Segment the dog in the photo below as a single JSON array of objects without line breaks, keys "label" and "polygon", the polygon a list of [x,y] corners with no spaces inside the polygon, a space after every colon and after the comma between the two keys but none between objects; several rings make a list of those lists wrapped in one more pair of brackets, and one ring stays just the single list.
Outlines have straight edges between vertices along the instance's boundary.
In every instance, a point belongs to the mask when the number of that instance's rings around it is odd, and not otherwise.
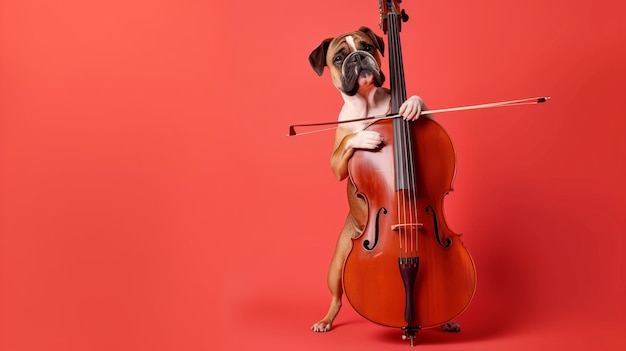
[{"label": "dog", "polygon": [[[385,76],[381,70],[381,57],[384,53],[384,40],[367,27],[360,27],[358,30],[323,40],[320,45],[310,53],[309,62],[318,76],[322,76],[325,68],[328,67],[333,84],[339,91],[344,101],[338,117],[340,121],[387,114],[391,112],[391,98],[390,91],[382,86],[385,81]],[[331,296],[331,303],[326,316],[311,327],[314,332],[325,332],[331,330],[333,322],[341,308],[343,292],[342,283],[343,265],[352,247],[352,239],[358,237],[363,231],[367,218],[367,206],[364,200],[357,196],[352,181],[347,181],[348,204],[350,210],[338,239],[328,272],[327,281]],[[340,181],[348,177],[348,162],[356,150],[376,150],[386,142],[380,133],[366,130],[369,121],[341,123],[336,131],[330,162],[335,177]],[[427,109],[421,97],[415,95],[408,98],[399,108],[399,113],[406,121],[418,120],[422,111]],[[447,323],[442,329],[460,329],[456,323]],[[425,114],[426,118],[434,118],[429,114]]]}]

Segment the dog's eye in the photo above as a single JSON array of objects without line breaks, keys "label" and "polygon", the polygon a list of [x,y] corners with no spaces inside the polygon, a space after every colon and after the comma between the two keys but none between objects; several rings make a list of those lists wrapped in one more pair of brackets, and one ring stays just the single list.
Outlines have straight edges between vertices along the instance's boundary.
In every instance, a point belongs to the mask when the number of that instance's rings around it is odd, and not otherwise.
[{"label": "dog's eye", "polygon": [[364,44],[363,46],[363,50],[366,51],[370,52],[373,51],[374,47],[372,45],[368,44]]},{"label": "dog's eye", "polygon": [[334,57],[333,62],[336,63],[340,63],[342,62],[344,58],[343,59],[343,55],[338,55]]}]

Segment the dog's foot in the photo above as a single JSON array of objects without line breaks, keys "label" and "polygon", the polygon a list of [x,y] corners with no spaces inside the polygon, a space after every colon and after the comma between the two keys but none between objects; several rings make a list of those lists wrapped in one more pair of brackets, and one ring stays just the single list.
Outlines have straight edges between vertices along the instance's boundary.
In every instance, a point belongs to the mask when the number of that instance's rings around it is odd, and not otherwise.
[{"label": "dog's foot", "polygon": [[341,301],[341,297],[336,297],[331,300],[331,304],[328,312],[326,316],[320,321],[314,324],[311,328],[314,332],[326,332],[331,330],[333,321],[339,312],[341,308],[342,303]]},{"label": "dog's foot", "polygon": [[314,332],[325,332],[330,331],[332,326],[332,322],[326,321],[325,319],[320,321],[319,322],[314,324],[311,328]]},{"label": "dog's foot", "polygon": [[448,323],[441,325],[441,330],[445,331],[446,332],[459,332],[461,331],[461,327],[459,323],[455,322],[448,322]]}]

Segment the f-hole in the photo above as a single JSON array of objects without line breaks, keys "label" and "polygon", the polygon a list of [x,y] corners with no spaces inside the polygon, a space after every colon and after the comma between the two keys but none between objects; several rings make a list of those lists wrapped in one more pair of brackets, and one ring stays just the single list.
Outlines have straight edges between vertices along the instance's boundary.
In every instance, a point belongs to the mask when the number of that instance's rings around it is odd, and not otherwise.
[{"label": "f-hole", "polygon": [[379,224],[381,213],[383,214],[387,214],[387,210],[383,207],[381,207],[378,211],[376,216],[375,231],[374,242],[372,246],[370,248],[370,240],[365,240],[363,241],[363,245],[366,250],[371,251],[377,246],[379,236],[379,232],[380,228]]},{"label": "f-hole", "polygon": [[449,248],[451,244],[451,239],[449,238],[445,238],[445,245],[442,241],[442,238],[440,233],[437,215],[433,208],[430,205],[426,207],[426,213],[432,213],[434,228],[436,238],[440,246],[445,249]]}]

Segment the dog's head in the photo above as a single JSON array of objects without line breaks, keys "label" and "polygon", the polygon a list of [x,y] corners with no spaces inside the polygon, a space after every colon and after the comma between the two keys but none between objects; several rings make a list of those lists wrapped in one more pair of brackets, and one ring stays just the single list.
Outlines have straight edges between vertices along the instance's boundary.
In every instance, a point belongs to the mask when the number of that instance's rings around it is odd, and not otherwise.
[{"label": "dog's head", "polygon": [[325,39],[309,56],[309,62],[316,73],[321,76],[324,70],[324,66],[328,66],[333,83],[340,91],[351,96],[357,94],[360,84],[372,84],[379,88],[384,83],[385,77],[380,68],[381,62],[379,54],[384,56],[384,43],[382,38],[377,35],[370,29],[365,26],[356,31],[344,34],[334,38]]}]

